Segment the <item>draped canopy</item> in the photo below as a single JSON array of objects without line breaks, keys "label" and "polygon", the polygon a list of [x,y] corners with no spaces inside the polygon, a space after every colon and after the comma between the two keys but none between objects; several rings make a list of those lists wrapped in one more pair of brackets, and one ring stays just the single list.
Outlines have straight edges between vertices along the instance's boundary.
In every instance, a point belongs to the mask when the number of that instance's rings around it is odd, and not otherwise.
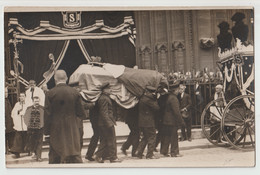
[{"label": "draped canopy", "polygon": [[[38,86],[48,82],[48,87],[50,88],[54,86],[54,82],[52,76],[55,69],[64,69],[69,77],[81,64],[85,64],[91,61],[91,56],[98,56],[102,58],[102,62],[124,65],[128,67],[132,67],[136,64],[135,47],[135,28],[133,12],[103,12],[71,12],[79,15],[78,22],[78,26],[66,26],[66,19],[68,23],[68,16],[66,17],[67,12],[40,12],[6,13],[5,24],[8,24],[8,31],[4,31],[8,36],[10,53],[9,58],[11,58],[9,69],[14,70],[13,61],[15,48],[13,42],[14,40],[23,41],[17,44],[17,49],[19,53],[19,60],[23,65],[24,69],[20,76],[27,81],[31,79],[36,80]],[[50,60],[48,56],[51,52],[54,56],[54,65]],[[47,71],[49,71],[48,77],[43,77],[43,74]]]}]

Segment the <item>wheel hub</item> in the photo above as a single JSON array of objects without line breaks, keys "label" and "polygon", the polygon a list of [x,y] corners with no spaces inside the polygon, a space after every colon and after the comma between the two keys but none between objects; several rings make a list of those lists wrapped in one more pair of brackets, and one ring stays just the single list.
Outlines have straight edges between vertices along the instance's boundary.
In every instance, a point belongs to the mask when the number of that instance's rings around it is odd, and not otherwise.
[{"label": "wheel hub", "polygon": [[246,119],[244,122],[246,127],[249,127],[253,125],[253,123],[252,119]]}]

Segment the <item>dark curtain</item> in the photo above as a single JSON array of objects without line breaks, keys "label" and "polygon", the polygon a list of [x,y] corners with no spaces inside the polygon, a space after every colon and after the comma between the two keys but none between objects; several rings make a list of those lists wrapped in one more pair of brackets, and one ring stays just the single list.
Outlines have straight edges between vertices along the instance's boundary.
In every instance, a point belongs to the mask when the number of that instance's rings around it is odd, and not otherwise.
[{"label": "dark curtain", "polygon": [[[64,44],[64,41],[43,41],[23,40],[23,43],[18,43],[19,59],[24,64],[24,73],[20,75],[27,80],[34,79],[39,84],[43,79],[43,73],[49,69],[51,65],[51,62],[48,57],[48,53],[53,53],[56,61],[60,53]],[[132,68],[136,63],[135,52],[135,48],[128,39],[128,36],[123,36],[118,38],[110,39],[82,40],[90,56],[99,56],[102,58],[103,62],[117,64],[121,64]],[[40,21],[49,21],[50,24],[64,28],[63,23],[63,17],[61,12],[23,12],[19,13],[6,13],[5,24],[7,24],[10,18],[17,18],[22,27],[26,29],[33,29],[40,26]],[[134,20],[133,12],[124,11],[122,12],[109,12],[107,11],[103,12],[82,12],[81,17],[81,28],[94,24],[96,20],[103,20],[105,25],[112,27],[115,27],[123,23],[125,16],[132,16]],[[80,64],[87,63],[78,45],[76,40],[71,40],[70,44],[66,53],[64,59],[59,68],[65,70],[69,76],[73,73]],[[14,49],[12,44],[9,44],[10,51],[10,57],[11,61],[6,60],[6,68],[11,67],[12,70],[12,60],[14,57],[13,53]],[[54,86],[53,78],[48,84],[50,88]],[[45,31],[44,34],[51,34],[51,31]],[[25,87],[21,86],[21,91],[23,91]],[[5,27],[5,35],[8,31]]]},{"label": "dark curtain", "polygon": [[[66,53],[62,62],[58,68],[58,69],[62,69],[65,70],[68,76],[69,77],[79,66],[79,65],[83,64],[87,64],[87,60],[86,59],[82,53],[80,49],[76,40],[71,40]],[[52,78],[48,83],[48,88],[51,88],[55,86],[54,78],[52,76]]]},{"label": "dark curtain", "polygon": [[83,40],[84,45],[87,51],[90,56],[99,56],[102,58],[102,62],[115,64],[124,65],[128,67],[132,67],[136,64],[135,53],[135,48],[130,41],[129,42],[128,36],[121,36],[123,37],[112,39],[91,40]]},{"label": "dark curtain", "polygon": [[[23,43],[19,45],[18,50],[19,48],[19,59],[22,63],[24,65],[24,69],[23,73],[20,74],[24,79],[28,81],[32,79],[36,81],[37,84],[41,82],[44,79],[43,74],[45,72],[49,69],[52,63],[48,57],[49,53],[53,53],[55,60],[57,59],[61,51],[64,44],[64,41],[41,41],[23,40]],[[21,86],[21,91],[23,91],[25,86]],[[12,51],[11,54],[11,58],[14,58],[13,53]]]}]

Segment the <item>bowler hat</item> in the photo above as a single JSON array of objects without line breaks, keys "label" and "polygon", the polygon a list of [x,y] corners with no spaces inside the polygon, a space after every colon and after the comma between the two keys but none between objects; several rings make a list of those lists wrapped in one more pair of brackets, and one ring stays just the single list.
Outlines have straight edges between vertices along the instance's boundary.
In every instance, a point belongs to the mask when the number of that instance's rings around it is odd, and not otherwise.
[{"label": "bowler hat", "polygon": [[180,84],[180,81],[178,80],[174,81],[170,81],[169,84],[169,89],[172,90],[178,88]]}]

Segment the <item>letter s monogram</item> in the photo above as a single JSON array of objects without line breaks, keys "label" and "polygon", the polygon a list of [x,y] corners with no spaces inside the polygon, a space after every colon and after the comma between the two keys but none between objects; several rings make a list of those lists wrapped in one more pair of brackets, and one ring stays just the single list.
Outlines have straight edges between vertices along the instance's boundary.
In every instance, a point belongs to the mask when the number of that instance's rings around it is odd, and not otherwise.
[{"label": "letter s monogram", "polygon": [[69,14],[69,22],[75,22],[75,17],[73,13]]}]

